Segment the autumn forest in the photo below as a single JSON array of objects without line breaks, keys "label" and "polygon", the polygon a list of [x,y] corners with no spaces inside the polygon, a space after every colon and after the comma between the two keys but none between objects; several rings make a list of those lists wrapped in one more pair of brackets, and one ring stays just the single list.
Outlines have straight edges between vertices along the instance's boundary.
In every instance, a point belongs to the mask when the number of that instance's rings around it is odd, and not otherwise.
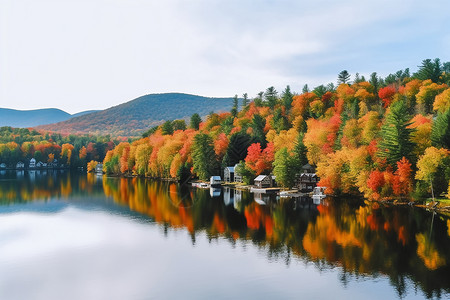
[{"label": "autumn forest", "polygon": [[220,175],[224,167],[236,165],[248,185],[258,174],[272,174],[276,176],[278,184],[286,188],[292,187],[295,176],[306,163],[313,164],[320,179],[319,185],[327,187],[327,194],[363,196],[370,199],[416,199],[435,195],[450,195],[450,62],[443,63],[438,59],[425,59],[413,75],[407,68],[382,78],[373,72],[368,79],[356,73],[353,77],[345,70],[338,74],[337,84],[320,85],[312,89],[305,85],[301,93],[294,93],[288,85],[281,93],[271,86],[251,100],[246,93],[240,98],[235,95],[231,112],[211,113],[203,121],[197,113],[192,116],[188,125],[184,120],[167,121],[162,125],[149,129],[142,138],[131,143],[124,142],[107,152],[103,164],[104,171],[109,174],[133,175],[183,180],[192,176],[207,181],[211,175]]},{"label": "autumn forest", "polygon": [[97,162],[103,162],[103,169],[107,174],[161,178],[185,181],[192,178],[207,180],[213,175],[221,175],[226,166],[236,166],[246,184],[252,184],[255,177],[261,174],[274,174],[280,187],[292,188],[295,177],[306,163],[313,165],[320,179],[319,186],[325,186],[327,194],[364,196],[369,199],[418,199],[433,196],[450,197],[450,62],[443,63],[438,59],[425,59],[414,74],[409,69],[401,70],[382,78],[374,72],[367,79],[357,73],[353,76],[344,70],[338,74],[337,82],[310,88],[306,84],[300,93],[293,92],[288,85],[282,92],[271,86],[252,99],[246,94],[234,97],[231,111],[212,113],[203,118],[195,112],[189,120],[170,120],[147,130],[140,139],[114,139],[109,136],[75,135],[63,135],[40,130],[3,127],[0,131],[0,162],[10,166],[21,160],[27,161],[33,157],[39,161],[50,161],[57,157],[69,167],[86,167],[91,170]]}]

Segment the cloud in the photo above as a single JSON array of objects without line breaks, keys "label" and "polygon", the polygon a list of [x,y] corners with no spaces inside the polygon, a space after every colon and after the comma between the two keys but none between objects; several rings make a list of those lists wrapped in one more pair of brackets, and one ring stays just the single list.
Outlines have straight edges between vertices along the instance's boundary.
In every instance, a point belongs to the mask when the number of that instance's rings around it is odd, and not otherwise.
[{"label": "cloud", "polygon": [[72,112],[85,109],[104,108],[121,103],[146,93],[179,91],[209,96],[229,96],[246,92],[253,96],[259,91],[273,85],[279,90],[289,83],[297,92],[304,83],[315,85],[335,80],[337,73],[344,69],[354,73],[376,72],[383,74],[418,65],[423,58],[440,56],[443,61],[450,60],[445,41],[449,33],[446,24],[446,12],[450,6],[448,1],[425,2],[417,1],[276,1],[189,1],[171,0],[165,1],[119,0],[67,1],[28,1],[7,1],[0,4],[0,16],[4,25],[0,37],[0,70],[2,106],[21,108],[44,107],[59,107]]}]

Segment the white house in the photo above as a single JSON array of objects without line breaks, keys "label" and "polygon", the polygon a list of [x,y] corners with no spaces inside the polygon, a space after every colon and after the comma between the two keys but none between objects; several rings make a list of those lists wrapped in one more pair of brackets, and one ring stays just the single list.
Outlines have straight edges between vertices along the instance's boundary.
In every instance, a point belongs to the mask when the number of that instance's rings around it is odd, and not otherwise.
[{"label": "white house", "polygon": [[103,164],[97,164],[95,168],[95,173],[99,174],[103,174]]},{"label": "white house", "polygon": [[227,182],[232,182],[234,181],[234,177],[235,167],[226,167],[224,170],[224,181]]},{"label": "white house", "polygon": [[211,187],[210,190],[210,196],[213,197],[220,197],[221,191],[221,189],[219,188],[215,188]]},{"label": "white house", "polygon": [[6,169],[6,164],[5,163],[1,163],[0,165],[0,169]]},{"label": "white house", "polygon": [[36,162],[35,158],[31,158],[29,164],[29,168],[36,168]]},{"label": "white house", "polygon": [[210,179],[210,185],[213,186],[217,186],[221,184],[221,177],[219,176],[211,176]]},{"label": "white house", "polygon": [[23,162],[19,161],[16,165],[16,169],[24,169],[25,165]]},{"label": "white house", "polygon": [[242,183],[243,181],[242,175],[237,171],[237,167],[238,165],[237,163],[234,167],[234,182],[237,182]]}]

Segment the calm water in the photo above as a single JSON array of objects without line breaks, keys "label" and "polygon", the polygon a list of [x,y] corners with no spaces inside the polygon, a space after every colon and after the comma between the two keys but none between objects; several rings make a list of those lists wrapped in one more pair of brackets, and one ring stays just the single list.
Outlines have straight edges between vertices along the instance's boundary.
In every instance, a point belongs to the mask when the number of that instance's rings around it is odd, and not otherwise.
[{"label": "calm water", "polygon": [[197,189],[142,179],[123,179],[64,173],[6,172],[0,173],[0,299],[149,299],[153,298],[204,299],[268,299],[396,299],[450,298],[450,220],[416,208],[404,207],[383,207],[346,201],[326,200],[318,205],[307,199],[295,200],[258,197],[228,189],[215,191]]}]

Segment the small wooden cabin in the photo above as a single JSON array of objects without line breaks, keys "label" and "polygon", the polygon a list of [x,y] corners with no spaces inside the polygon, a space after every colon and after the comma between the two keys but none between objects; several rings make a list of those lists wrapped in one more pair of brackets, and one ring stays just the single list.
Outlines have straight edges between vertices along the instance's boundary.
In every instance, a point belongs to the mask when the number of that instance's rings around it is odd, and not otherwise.
[{"label": "small wooden cabin", "polygon": [[268,175],[260,175],[255,178],[254,183],[257,188],[268,188],[273,186],[273,183],[272,176]]}]

